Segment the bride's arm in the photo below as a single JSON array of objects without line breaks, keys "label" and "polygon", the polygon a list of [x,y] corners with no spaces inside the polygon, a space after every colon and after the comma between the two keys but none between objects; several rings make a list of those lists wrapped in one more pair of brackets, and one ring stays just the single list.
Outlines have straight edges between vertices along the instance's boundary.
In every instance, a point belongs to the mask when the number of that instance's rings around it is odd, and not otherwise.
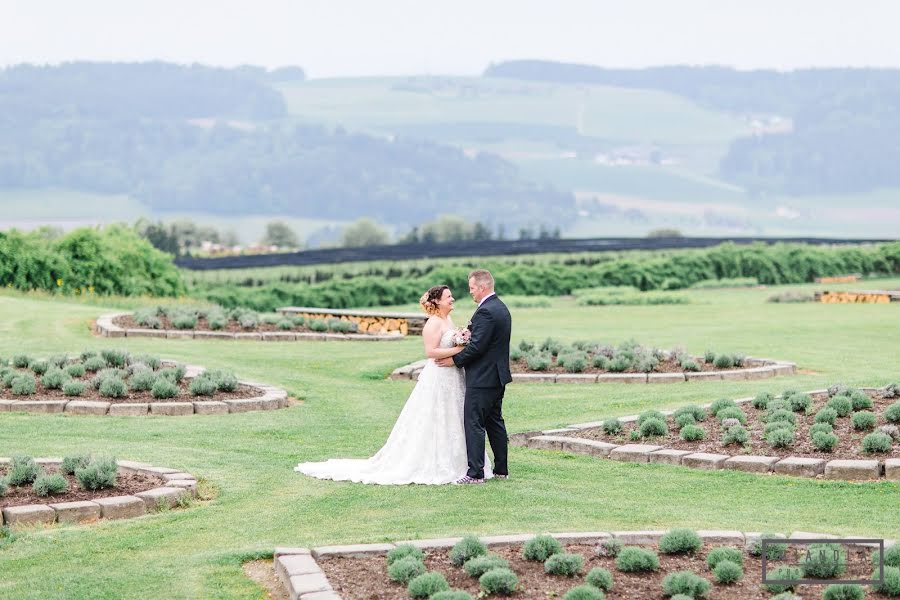
[{"label": "bride's arm", "polygon": [[434,319],[430,319],[423,328],[423,337],[425,353],[428,358],[435,359],[439,359],[451,357],[462,351],[463,347],[440,348],[440,343],[442,334],[440,322]]}]

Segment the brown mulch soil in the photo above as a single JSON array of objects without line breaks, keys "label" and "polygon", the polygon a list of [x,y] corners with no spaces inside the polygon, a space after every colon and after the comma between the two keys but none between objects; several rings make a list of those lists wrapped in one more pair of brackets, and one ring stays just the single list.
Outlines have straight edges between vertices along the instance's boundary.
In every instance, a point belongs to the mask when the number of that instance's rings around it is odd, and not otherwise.
[{"label": "brown mulch soil", "polygon": [[[255,327],[249,329],[242,327],[236,320],[228,320],[224,328],[217,330],[211,329],[206,318],[200,317],[197,322],[196,326],[190,329],[196,331],[216,331],[226,333],[267,333],[274,332],[297,333],[338,333],[336,332],[317,332],[305,326],[300,327],[294,326],[286,330],[282,329],[276,325],[260,321]],[[131,315],[116,317],[113,321],[114,325],[128,329],[146,329],[146,327],[137,323]],[[159,316],[162,326],[160,330],[178,330],[166,316]]]},{"label": "brown mulch soil", "polygon": [[[536,374],[545,373],[566,374],[570,372],[556,364],[557,357],[552,357],[550,367],[544,371],[535,371],[528,368],[525,359],[511,360],[510,365],[512,373],[523,373]],[[658,366],[651,372],[656,373],[681,373],[685,372],[679,363],[672,359],[660,360]],[[600,369],[592,365],[593,355],[589,353],[586,368],[580,373],[585,374],[619,374],[621,373]],[[699,359],[697,364],[701,372],[726,371],[744,368],[754,368],[749,366],[720,369]],[[622,372],[623,374],[644,373],[632,367]]]},{"label": "brown mulch soil", "polygon": [[[865,454],[861,449],[862,439],[872,431],[856,431],[852,426],[850,415],[837,418],[833,430],[838,439],[838,443],[832,452],[822,452],[812,445],[808,429],[814,424],[815,413],[828,402],[827,394],[812,395],[813,401],[810,414],[794,413],[797,420],[794,443],[786,448],[774,448],[762,438],[765,424],[762,418],[767,412],[756,409],[749,403],[739,405],[747,417],[747,429],[751,439],[746,446],[731,445],[725,446],[720,442],[723,431],[717,419],[710,416],[698,424],[705,430],[705,437],[703,441],[689,442],[681,440],[672,418],[666,417],[670,432],[665,436],[646,438],[634,443],[630,438],[631,431],[638,429],[636,422],[623,424],[622,433],[613,436],[605,434],[601,428],[587,429],[565,435],[619,444],[647,443],[671,449],[734,455],[797,456],[827,459],[879,459],[900,457],[900,444],[895,442],[890,454]],[[869,396],[873,399],[874,407],[870,410],[878,415],[876,427],[888,424],[883,415],[887,407],[896,402],[897,398],[885,398],[883,394],[870,392]]]},{"label": "brown mulch soil", "polygon": [[[164,486],[166,481],[160,476],[119,472],[115,488],[90,491],[82,489],[73,475],[64,475],[68,483],[68,490],[61,494],[42,497],[35,494],[30,483],[20,487],[10,486],[0,498],[0,507],[7,507],[34,504],[45,504],[91,500],[98,498],[110,497],[133,494]],[[46,473],[51,474],[59,473],[59,467],[50,465],[42,466]],[[0,477],[6,474],[8,466],[0,467]]]},{"label": "brown mulch soil", "polygon": [[34,375],[37,383],[35,394],[20,396],[13,394],[12,389],[0,387],[0,399],[9,400],[80,400],[101,401],[115,403],[155,403],[217,400],[251,398],[261,396],[262,392],[256,388],[240,384],[234,392],[217,391],[213,396],[195,396],[190,392],[189,387],[191,380],[185,377],[179,385],[180,391],[175,397],[166,399],[156,399],[150,391],[136,391],[128,389],[126,396],[121,398],[112,398],[101,396],[99,390],[94,389],[90,384],[91,379],[97,374],[86,372],[84,376],[71,378],[76,381],[83,381],[86,385],[84,392],[81,396],[68,396],[60,389],[46,389],[41,383],[41,376],[34,373],[29,369],[17,369],[22,372]]},{"label": "brown mulch soil", "polygon": [[[663,578],[669,573],[688,570],[706,579],[712,584],[708,600],[769,600],[773,595],[761,586],[762,576],[761,559],[744,554],[744,578],[731,585],[718,584],[706,563],[706,555],[715,545],[706,545],[695,555],[660,555],[660,570],[655,573],[634,574],[616,571],[614,558],[596,557],[594,545],[567,545],[565,551],[582,555],[585,559],[583,575],[574,577],[545,575],[542,563],[524,560],[521,546],[493,548],[489,550],[509,562],[519,581],[519,590],[510,597],[525,600],[543,600],[562,597],[569,589],[585,583],[584,576],[593,568],[600,567],[611,571],[614,581],[613,589],[605,594],[608,600],[667,600],[662,591]],[[336,592],[346,600],[405,600],[409,598],[405,585],[389,581],[387,574],[387,564],[384,556],[363,558],[333,558],[319,562]],[[462,567],[453,567],[450,563],[447,550],[426,551],[425,563],[428,570],[443,573],[451,588],[465,590],[477,598],[480,590],[478,580],[467,575]],[[870,549],[852,548],[844,579],[865,579],[871,575]],[[796,592],[803,598],[820,598],[823,586],[802,584]],[[805,547],[790,547],[786,561],[796,566]],[[866,588],[866,598],[886,598]],[[786,563],[769,561],[767,569]]]},{"label": "brown mulch soil", "polygon": [[243,569],[245,574],[264,589],[265,596],[260,597],[266,600],[289,600],[289,595],[286,588],[278,578],[275,572],[273,559],[262,559],[243,563]]}]

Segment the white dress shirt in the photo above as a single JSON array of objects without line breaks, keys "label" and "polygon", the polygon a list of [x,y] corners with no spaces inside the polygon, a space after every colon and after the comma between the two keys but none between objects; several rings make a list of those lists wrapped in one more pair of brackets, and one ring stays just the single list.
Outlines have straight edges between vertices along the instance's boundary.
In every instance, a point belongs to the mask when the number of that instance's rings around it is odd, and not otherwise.
[{"label": "white dress shirt", "polygon": [[480,307],[485,301],[491,297],[496,295],[495,292],[492,292],[486,296],[479,302],[478,307]]}]

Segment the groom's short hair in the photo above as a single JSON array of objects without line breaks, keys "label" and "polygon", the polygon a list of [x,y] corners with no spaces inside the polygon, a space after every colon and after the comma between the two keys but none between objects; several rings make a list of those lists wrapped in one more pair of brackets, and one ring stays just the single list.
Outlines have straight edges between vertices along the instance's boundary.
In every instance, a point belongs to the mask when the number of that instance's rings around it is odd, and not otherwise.
[{"label": "groom's short hair", "polygon": [[494,288],[494,279],[492,275],[488,270],[482,269],[473,270],[469,275],[469,279],[474,279],[476,284],[481,287],[492,289]]}]

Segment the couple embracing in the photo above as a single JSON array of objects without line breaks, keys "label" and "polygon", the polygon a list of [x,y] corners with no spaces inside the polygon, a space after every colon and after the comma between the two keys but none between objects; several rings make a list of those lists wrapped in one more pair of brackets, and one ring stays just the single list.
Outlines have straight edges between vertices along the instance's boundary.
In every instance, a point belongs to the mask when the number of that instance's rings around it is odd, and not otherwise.
[{"label": "couple embracing", "polygon": [[[425,351],[428,360],[385,445],[370,459],[333,459],[319,463],[301,463],[294,470],[321,479],[345,480],[373,484],[480,484],[491,478],[504,479],[508,478],[507,455],[508,438],[502,414],[502,403],[506,385],[512,380],[509,367],[511,317],[506,305],[494,294],[494,279],[487,270],[475,270],[469,276],[469,292],[478,306],[466,330],[456,330],[450,315],[454,308],[454,298],[448,286],[434,286],[423,295],[420,302],[429,317],[423,331]],[[496,461],[492,467],[485,448],[486,434]]]}]

